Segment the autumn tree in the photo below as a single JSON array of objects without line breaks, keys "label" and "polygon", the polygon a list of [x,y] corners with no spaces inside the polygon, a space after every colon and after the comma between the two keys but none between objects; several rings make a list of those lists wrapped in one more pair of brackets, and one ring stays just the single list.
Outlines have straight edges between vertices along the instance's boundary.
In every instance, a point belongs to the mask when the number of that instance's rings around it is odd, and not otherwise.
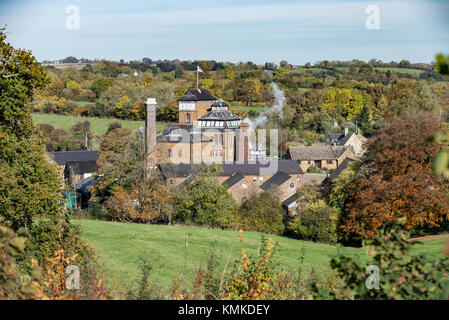
[{"label": "autumn tree", "polygon": [[400,217],[406,217],[405,227],[415,234],[419,234],[426,230],[439,228],[446,219],[449,205],[442,179],[433,173],[431,168],[432,160],[438,153],[440,148],[436,143],[429,142],[428,137],[439,129],[440,125],[438,118],[433,114],[414,111],[410,111],[387,127],[379,131],[377,135],[368,140],[366,153],[363,158],[361,168],[355,180],[348,185],[349,196],[347,201],[346,214],[341,227],[344,232],[355,235],[373,237],[377,229],[388,221],[395,221]]},{"label": "autumn tree", "polygon": [[371,106],[372,102],[370,101],[370,97],[366,94],[362,93],[355,89],[344,89],[332,88],[327,90],[324,103],[322,106],[322,110],[337,119],[352,120],[356,118],[362,110],[364,106]]},{"label": "autumn tree", "polygon": [[105,214],[115,220],[141,222],[147,223],[166,219],[170,220],[172,215],[169,191],[165,187],[161,177],[154,171],[149,176],[145,176],[145,146],[143,137],[139,131],[136,135],[133,131],[113,125],[109,129],[100,145],[99,157],[97,161],[99,182],[93,188],[93,194],[102,203]]}]

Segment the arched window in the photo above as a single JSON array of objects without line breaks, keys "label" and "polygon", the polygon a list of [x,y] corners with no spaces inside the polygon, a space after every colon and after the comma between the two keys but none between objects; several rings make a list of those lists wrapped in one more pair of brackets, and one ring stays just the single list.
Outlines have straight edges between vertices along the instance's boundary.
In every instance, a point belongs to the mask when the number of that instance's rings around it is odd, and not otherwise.
[{"label": "arched window", "polygon": [[186,123],[190,123],[191,119],[190,115],[188,112],[185,116],[185,121]]}]

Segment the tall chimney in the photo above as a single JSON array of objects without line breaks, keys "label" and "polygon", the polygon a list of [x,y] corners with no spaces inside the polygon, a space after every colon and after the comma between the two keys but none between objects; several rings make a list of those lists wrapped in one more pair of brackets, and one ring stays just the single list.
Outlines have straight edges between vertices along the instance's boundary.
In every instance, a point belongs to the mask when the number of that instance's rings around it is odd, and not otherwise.
[{"label": "tall chimney", "polygon": [[241,161],[248,162],[249,158],[249,125],[246,123],[241,122],[239,130],[238,133],[236,151],[236,160],[240,162]]},{"label": "tall chimney", "polygon": [[149,170],[155,167],[157,163],[156,138],[156,107],[157,103],[155,98],[148,98],[145,103],[146,111],[145,125],[146,145],[146,174],[148,175]]}]

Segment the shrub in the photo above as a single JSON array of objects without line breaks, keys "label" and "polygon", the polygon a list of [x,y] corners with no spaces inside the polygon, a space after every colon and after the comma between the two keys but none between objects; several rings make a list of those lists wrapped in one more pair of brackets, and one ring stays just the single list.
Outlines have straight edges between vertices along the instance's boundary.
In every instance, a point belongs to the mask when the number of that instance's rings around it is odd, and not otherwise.
[{"label": "shrub", "polygon": [[306,208],[300,211],[288,224],[288,229],[291,234],[299,239],[315,241],[316,242],[336,242],[337,238],[336,227],[337,229],[338,211],[334,208],[328,206],[324,200],[317,200],[317,201],[307,204]]},{"label": "shrub", "polygon": [[314,166],[312,166],[307,169],[307,173],[321,173],[322,171],[317,167],[313,165]]},{"label": "shrub", "polygon": [[25,245],[25,238],[17,234],[11,229],[3,225],[2,224],[4,219],[0,218],[0,300],[9,299],[39,299],[44,297],[38,281],[40,280],[40,274],[36,268],[32,272],[28,281],[23,281],[19,272],[16,260],[18,253],[23,252]]},{"label": "shrub", "polygon": [[243,230],[277,234],[282,234],[285,227],[283,222],[284,218],[284,211],[281,204],[269,193],[264,193],[262,194],[253,196],[244,203],[242,205],[238,210],[236,227]]},{"label": "shrub", "polygon": [[274,241],[269,237],[268,241],[262,237],[262,245],[258,257],[254,257],[248,256],[246,250],[242,249],[240,265],[236,265],[231,277],[226,287],[227,298],[231,300],[251,300],[268,299],[273,298],[273,293],[276,289],[276,281],[278,277],[277,271],[276,248]]},{"label": "shrub", "polygon": [[[406,221],[405,216],[393,223],[387,223],[376,232],[376,238],[365,243],[368,247],[368,253],[371,257],[370,261],[363,263],[348,257],[341,253],[338,257],[331,260],[331,266],[336,271],[338,276],[346,285],[340,289],[332,290],[328,293],[319,290],[321,297],[330,297],[340,299],[362,299],[391,300],[404,299],[408,300],[417,299],[421,300],[434,299],[449,299],[449,281],[447,277],[448,264],[447,259],[439,259],[432,263],[427,262],[424,254],[417,255],[410,252],[415,242],[409,242],[410,233],[404,230]],[[366,266],[373,265],[379,268],[379,288],[374,290],[367,287],[368,280]]]},{"label": "shrub", "polygon": [[228,228],[233,226],[234,222],[236,206],[236,202],[228,192],[226,186],[221,185],[217,179],[209,177],[201,177],[183,189],[177,192],[173,198],[173,202],[178,221],[214,227]]},{"label": "shrub", "polygon": [[133,220],[137,215],[137,208],[131,197],[126,190],[119,186],[114,186],[112,195],[105,201],[103,207],[106,215],[110,216],[113,220],[117,220],[123,222],[128,222]]}]

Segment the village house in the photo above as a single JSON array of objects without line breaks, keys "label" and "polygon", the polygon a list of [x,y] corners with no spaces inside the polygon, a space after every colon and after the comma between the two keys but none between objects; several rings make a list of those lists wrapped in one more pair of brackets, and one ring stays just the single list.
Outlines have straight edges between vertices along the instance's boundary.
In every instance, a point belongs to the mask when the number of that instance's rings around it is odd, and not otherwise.
[{"label": "village house", "polygon": [[356,129],[356,132],[349,132],[348,128],[344,128],[344,133],[330,133],[327,138],[326,145],[339,146],[343,146],[352,148],[354,153],[357,157],[361,157],[365,152],[364,145],[366,143],[367,139],[359,133],[358,129]]},{"label": "village house", "polygon": [[78,183],[82,180],[91,176],[97,171],[97,166],[96,162],[98,158],[98,151],[64,151],[62,152],[49,152],[48,154],[49,158],[55,162],[59,166],[61,174],[66,182],[69,182],[70,185],[74,185]]},{"label": "village house", "polygon": [[357,159],[357,157],[354,153],[352,147],[327,145],[325,146],[318,145],[316,146],[290,146],[287,151],[286,158],[297,161],[301,169],[305,172],[311,167],[314,166],[319,169],[330,170],[335,170],[346,158]]},{"label": "village house", "polygon": [[[275,160],[266,164],[256,163],[230,163],[218,164],[213,167],[217,170],[215,175],[219,182],[226,186],[229,192],[238,203],[243,203],[252,196],[265,192],[270,192],[281,202],[295,194],[298,187],[302,184],[303,172],[295,160]],[[159,165],[160,170],[167,186],[180,188],[184,187],[193,181],[205,166],[198,164],[177,164],[165,163]]]}]

